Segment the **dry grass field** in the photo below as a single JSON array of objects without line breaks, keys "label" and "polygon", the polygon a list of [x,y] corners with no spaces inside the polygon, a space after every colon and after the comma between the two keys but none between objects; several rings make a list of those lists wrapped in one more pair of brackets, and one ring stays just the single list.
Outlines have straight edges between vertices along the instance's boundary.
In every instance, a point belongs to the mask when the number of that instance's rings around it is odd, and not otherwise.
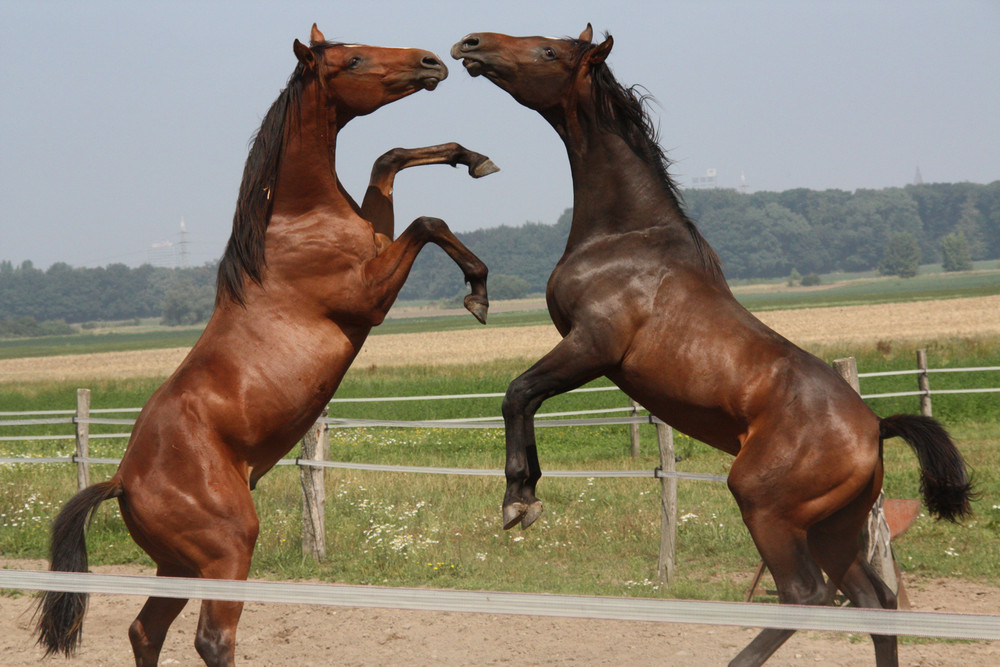
[{"label": "dry grass field", "polygon": [[[765,323],[792,341],[804,347],[836,343],[866,343],[929,340],[946,337],[968,337],[1000,334],[1000,295],[985,297],[840,307],[766,311],[757,314]],[[445,332],[382,335],[369,338],[355,363],[355,367],[380,366],[465,364],[502,359],[538,358],[554,346],[559,338],[554,326],[539,326],[496,328],[487,327]],[[184,348],[169,349],[5,360],[0,360],[0,382],[16,382],[36,380],[58,381],[78,378],[153,377],[170,375],[188,351]]]}]

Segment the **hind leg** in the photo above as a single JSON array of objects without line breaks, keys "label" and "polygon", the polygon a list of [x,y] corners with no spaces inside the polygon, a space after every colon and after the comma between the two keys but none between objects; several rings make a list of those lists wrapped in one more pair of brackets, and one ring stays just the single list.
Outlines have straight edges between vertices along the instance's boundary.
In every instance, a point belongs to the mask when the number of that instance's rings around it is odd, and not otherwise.
[{"label": "hind leg", "polygon": [[[856,607],[897,609],[897,597],[878,575],[873,566],[863,556],[859,539],[861,518],[855,517],[853,521],[845,521],[835,529],[826,523],[817,526],[810,536],[810,543],[816,556],[833,581]],[[898,642],[896,636],[872,635],[877,667],[896,667],[898,663]],[[840,517],[834,516],[834,521]]]},{"label": "hind leg", "polygon": [[[828,603],[830,598],[821,570],[810,555],[805,530],[788,523],[785,517],[771,514],[757,513],[749,517],[744,512],[744,517],[755,543],[775,581],[781,604],[821,605]],[[749,667],[763,664],[795,631],[786,629],[766,628],[730,662],[730,666]]]},{"label": "hind leg", "polygon": [[[190,485],[182,489],[168,483],[149,483],[132,493],[123,516],[137,542],[159,563],[183,563],[183,566],[164,567],[163,571],[175,576],[184,575],[205,578],[245,580],[247,576],[259,526],[256,513],[245,477],[223,473],[210,477],[206,486]],[[211,667],[234,665],[237,625],[243,606],[241,602],[219,601],[203,601],[194,645],[204,662]],[[148,601],[130,631],[136,653],[137,664],[156,664],[143,662],[158,653],[169,625],[183,607],[183,602],[154,599]]]},{"label": "hind leg", "polygon": [[[245,580],[248,575],[259,526],[249,489],[245,486],[231,489],[230,503],[236,504],[238,500],[242,511],[231,506],[234,516],[228,517],[202,543],[203,553],[212,557],[198,566],[198,576],[203,578]],[[236,630],[244,606],[242,601],[206,600],[202,602],[195,642],[198,653],[209,667],[229,667],[235,664]]]},{"label": "hind leg", "polygon": [[[784,604],[819,605],[828,603],[833,596],[826,586],[822,571],[810,552],[809,527],[815,520],[812,514],[821,503],[823,490],[795,479],[797,470],[794,459],[778,459],[768,456],[768,449],[747,442],[739,453],[730,470],[728,485],[740,508],[743,519],[765,564],[772,574],[777,588],[780,602]],[[766,628],[731,661],[730,665],[743,667],[761,665],[793,634],[795,630]],[[800,489],[809,489],[809,496],[804,496]],[[778,442],[773,435],[768,439],[772,444]],[[774,479],[782,480],[780,487],[773,483]]]},{"label": "hind leg", "polygon": [[[187,599],[161,598],[150,597],[131,626],[128,633],[137,667],[155,667],[158,663],[160,653],[169,627],[187,603]],[[193,576],[192,572],[179,568],[159,566],[157,570],[157,576]]]},{"label": "hind leg", "polygon": [[[244,605],[242,601],[206,600],[202,602],[195,642],[198,653],[209,667],[227,667],[235,665],[236,630]],[[198,575],[204,578],[242,580],[248,577],[253,547],[252,543],[248,549],[233,550],[228,556],[201,569]]]}]

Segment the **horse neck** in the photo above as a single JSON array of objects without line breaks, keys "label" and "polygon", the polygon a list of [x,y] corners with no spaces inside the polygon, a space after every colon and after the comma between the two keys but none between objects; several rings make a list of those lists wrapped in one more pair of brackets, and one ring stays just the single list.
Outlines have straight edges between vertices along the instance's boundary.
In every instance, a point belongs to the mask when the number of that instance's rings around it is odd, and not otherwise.
[{"label": "horse neck", "polygon": [[578,123],[576,127],[568,127],[560,133],[566,146],[572,173],[574,196],[574,214],[569,244],[580,243],[595,235],[620,234],[656,227],[677,230],[677,238],[690,243],[687,220],[676,197],[657,169],[635,153],[622,137],[597,127]]},{"label": "horse neck", "polygon": [[335,109],[328,109],[320,98],[318,86],[312,84],[303,91],[298,117],[286,119],[282,148],[275,187],[275,200],[272,210],[274,214],[293,217],[321,206],[348,205],[338,186],[335,165],[335,153],[338,129]]}]

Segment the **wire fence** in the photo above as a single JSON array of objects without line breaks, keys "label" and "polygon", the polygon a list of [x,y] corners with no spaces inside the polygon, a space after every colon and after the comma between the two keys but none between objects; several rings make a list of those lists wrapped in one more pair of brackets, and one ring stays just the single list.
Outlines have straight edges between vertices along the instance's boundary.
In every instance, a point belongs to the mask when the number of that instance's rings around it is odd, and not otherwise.
[{"label": "wire fence", "polygon": [[[0,435],[0,442],[34,442],[78,440],[77,453],[69,456],[0,456],[0,464],[56,463],[99,464],[117,464],[121,459],[91,456],[80,446],[79,439],[127,439],[131,432],[89,433],[89,425],[132,426],[136,419],[120,417],[103,417],[98,415],[139,414],[141,407],[89,409],[89,403],[84,410],[79,404],[76,410],[0,411],[0,432],[7,428],[60,425],[73,425],[76,433]],[[919,389],[913,390],[862,394],[862,399],[871,400],[905,397],[921,397],[921,412],[929,415],[931,396],[1000,393],[1000,387],[976,387],[953,389],[931,389],[927,379],[930,374],[999,372],[1000,366],[948,368],[927,368],[926,357],[918,354],[918,369],[858,373],[860,379],[912,375],[921,380]],[[535,426],[539,428],[619,425],[664,424],[640,406],[543,413],[536,414]],[[426,420],[396,420],[327,417],[323,420],[330,429],[379,428],[492,429],[504,428],[503,417],[496,415]],[[493,470],[386,465],[327,461],[304,461],[300,458],[285,458],[278,465],[289,465],[436,474],[499,475],[503,471]],[[333,398],[329,405],[430,401],[458,401],[470,399],[503,398],[504,392],[346,398]],[[665,473],[657,469],[652,471],[551,471],[546,476],[636,477],[641,476],[663,477]],[[693,473],[670,472],[673,478],[724,481],[724,476]],[[622,391],[616,386],[579,388],[570,393]]]}]

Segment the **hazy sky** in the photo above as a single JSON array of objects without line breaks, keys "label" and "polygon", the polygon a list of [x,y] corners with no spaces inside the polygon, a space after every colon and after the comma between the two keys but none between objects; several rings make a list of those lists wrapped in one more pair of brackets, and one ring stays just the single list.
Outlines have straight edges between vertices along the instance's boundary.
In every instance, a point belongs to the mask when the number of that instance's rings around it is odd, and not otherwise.
[{"label": "hazy sky", "polygon": [[1000,1],[657,1],[473,1],[151,2],[0,0],[0,260],[81,266],[144,263],[154,242],[178,242],[180,220],[186,221],[192,265],[216,259],[225,247],[249,139],[294,68],[293,39],[307,40],[314,20],[331,40],[431,49],[447,61],[451,76],[434,92],[423,91],[349,124],[338,141],[338,175],[360,201],[374,158],[391,147],[424,145],[454,140],[492,157],[503,171],[475,182],[462,171],[435,165],[408,170],[396,179],[397,229],[423,214],[444,218],[457,232],[534,221],[552,223],[572,201],[565,149],[549,125],[482,78],[472,79],[447,55],[451,45],[472,30],[521,35],[578,35],[589,20],[598,34],[609,31],[616,41],[608,63],[622,83],[644,85],[658,101],[652,109],[681,186],[715,168],[720,186],[737,187],[744,172],[749,190],[883,188],[911,183],[918,166],[925,182],[992,182],[1000,176]]}]

